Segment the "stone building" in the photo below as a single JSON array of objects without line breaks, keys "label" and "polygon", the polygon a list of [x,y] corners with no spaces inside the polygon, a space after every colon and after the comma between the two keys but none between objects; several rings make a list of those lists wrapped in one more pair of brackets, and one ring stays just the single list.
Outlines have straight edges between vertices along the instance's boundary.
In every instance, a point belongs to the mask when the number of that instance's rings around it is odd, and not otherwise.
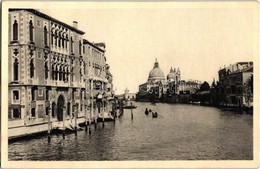
[{"label": "stone building", "polygon": [[179,68],[171,68],[166,78],[165,79],[164,72],[159,68],[159,64],[156,58],[153,69],[150,71],[147,82],[140,85],[139,86],[139,91],[137,94],[137,100],[143,101],[147,101],[155,99],[164,101],[171,100],[177,95],[182,94],[191,94],[195,92],[200,87],[201,83],[198,81],[193,81],[191,80],[187,81],[181,80],[181,72]]},{"label": "stone building", "polygon": [[240,107],[243,106],[248,107],[252,106],[253,102],[253,62],[238,62],[236,63],[231,65],[227,67],[225,67],[218,72],[219,76],[219,81],[218,86],[219,96],[223,98],[220,102],[219,105],[236,106]]},{"label": "stone building", "polygon": [[[13,127],[39,125],[44,125],[47,121],[48,113],[51,117],[51,122],[56,122],[69,119],[77,114],[78,118],[84,118],[90,102],[90,90],[94,89],[94,96],[98,93],[112,97],[112,82],[113,76],[109,71],[109,67],[106,63],[105,50],[105,43],[93,44],[82,38],[85,32],[79,29],[76,21],[74,21],[72,26],[34,9],[9,9],[9,44],[8,69],[10,73],[8,81],[9,93],[8,115],[9,119],[9,130]],[[45,130],[46,126],[38,127],[39,130]],[[92,89],[90,81],[94,82]],[[12,136],[12,132],[8,133]]]}]

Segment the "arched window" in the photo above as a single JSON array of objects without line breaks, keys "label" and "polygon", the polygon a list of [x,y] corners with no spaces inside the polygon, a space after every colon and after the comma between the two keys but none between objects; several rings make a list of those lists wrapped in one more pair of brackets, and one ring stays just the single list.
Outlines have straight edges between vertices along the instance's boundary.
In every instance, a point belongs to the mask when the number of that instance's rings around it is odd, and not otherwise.
[{"label": "arched window", "polygon": [[48,79],[48,62],[45,62],[45,67],[44,65],[45,69],[45,79]]},{"label": "arched window", "polygon": [[53,45],[53,42],[54,34],[55,33],[51,32],[51,45]]},{"label": "arched window", "polygon": [[67,48],[67,44],[69,40],[68,35],[66,35],[65,46],[66,50]]},{"label": "arched window", "polygon": [[72,36],[71,37],[71,53],[75,52],[74,51],[73,48],[73,44],[74,42]]},{"label": "arched window", "polygon": [[35,101],[35,93],[36,89],[34,88],[32,88],[31,91],[31,100],[34,101]]},{"label": "arched window", "polygon": [[79,39],[79,55],[81,55],[81,51],[82,47],[81,41]]},{"label": "arched window", "polygon": [[30,20],[29,25],[29,35],[30,41],[33,41],[33,27],[34,29],[33,25],[32,20]]},{"label": "arched window", "polygon": [[14,41],[18,40],[18,24],[16,20],[15,19],[13,26],[13,39]]},{"label": "arched window", "polygon": [[30,62],[30,78],[33,78],[34,76],[34,59],[31,59]]},{"label": "arched window", "polygon": [[62,81],[63,77],[63,71],[62,73],[63,69],[62,71],[62,66],[60,66],[59,73],[59,80]]},{"label": "arched window", "polygon": [[63,67],[63,81],[66,81],[66,69],[67,68]]},{"label": "arched window", "polygon": [[55,117],[55,113],[56,105],[53,101],[52,106],[52,117]]},{"label": "arched window", "polygon": [[61,33],[59,31],[58,36],[58,47],[61,47]]},{"label": "arched window", "polygon": [[18,60],[16,57],[13,64],[13,79],[14,81],[18,81],[18,77],[19,65]]},{"label": "arched window", "polygon": [[67,115],[70,115],[70,111],[71,103],[69,101],[67,104]]},{"label": "arched window", "polygon": [[53,64],[52,67],[52,80],[55,80],[55,69]]},{"label": "arched window", "polygon": [[58,80],[58,71],[59,73],[58,69],[58,65],[56,65],[55,70],[55,80]]},{"label": "arched window", "polygon": [[45,25],[44,30],[44,45],[48,46],[47,45],[47,32],[48,34],[47,29]]},{"label": "arched window", "polygon": [[61,38],[62,40],[62,46],[64,49],[64,36],[63,34]]}]

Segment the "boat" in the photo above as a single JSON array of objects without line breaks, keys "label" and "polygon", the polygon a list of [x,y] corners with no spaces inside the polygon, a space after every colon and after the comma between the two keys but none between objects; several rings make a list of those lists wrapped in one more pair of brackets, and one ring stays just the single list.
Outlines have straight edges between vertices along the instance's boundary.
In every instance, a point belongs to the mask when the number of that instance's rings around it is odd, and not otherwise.
[{"label": "boat", "polygon": [[[114,119],[114,117],[110,114],[112,113],[104,112],[104,121],[113,121]],[[99,113],[97,120],[98,122],[102,122],[103,120],[103,113]]]},{"label": "boat", "polygon": [[158,116],[157,112],[152,112],[152,118],[157,118]]},{"label": "boat", "polygon": [[128,105],[123,107],[125,109],[134,109],[138,107],[135,105]]}]

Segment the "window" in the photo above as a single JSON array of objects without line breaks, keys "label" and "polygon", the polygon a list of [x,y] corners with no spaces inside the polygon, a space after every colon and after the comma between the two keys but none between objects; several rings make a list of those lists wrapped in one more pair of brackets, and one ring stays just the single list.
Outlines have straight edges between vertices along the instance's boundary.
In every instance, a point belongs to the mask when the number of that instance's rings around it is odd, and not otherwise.
[{"label": "window", "polygon": [[81,104],[81,109],[79,110],[83,111],[83,104]]},{"label": "window", "polygon": [[47,32],[48,34],[47,30],[46,25],[44,28],[44,45],[47,46]]},{"label": "window", "polygon": [[35,108],[32,108],[31,111],[31,117],[36,117]]},{"label": "window", "polygon": [[52,105],[51,109],[52,107],[52,117],[55,117],[55,113],[56,105],[53,101]]},{"label": "window", "polygon": [[47,89],[45,90],[46,94],[46,100],[49,100],[49,89]]},{"label": "window", "polygon": [[13,39],[14,41],[18,40],[18,25],[16,20],[15,19],[13,26]]},{"label": "window", "polygon": [[31,59],[30,62],[30,78],[33,78],[34,76],[34,59]]},{"label": "window", "polygon": [[61,33],[59,31],[58,38],[58,47],[61,47]]},{"label": "window", "polygon": [[49,72],[48,67],[48,62],[45,62],[45,67],[44,65],[45,71],[45,78],[47,81],[48,77],[48,70]]},{"label": "window", "polygon": [[14,109],[13,110],[13,118],[20,118],[21,117],[20,114],[20,110],[16,108]]},{"label": "window", "polygon": [[79,55],[81,55],[81,50],[82,46],[81,41],[79,41]]},{"label": "window", "polygon": [[35,90],[37,89],[33,88],[31,90],[31,100],[34,101],[35,101]]},{"label": "window", "polygon": [[13,79],[14,81],[18,81],[18,77],[19,67],[18,59],[16,57],[13,64]]},{"label": "window", "polygon": [[67,115],[71,115],[70,114],[71,103],[69,101],[67,104]]},{"label": "window", "polygon": [[62,46],[64,49],[64,39],[65,41],[63,34],[61,38],[62,42]]},{"label": "window", "polygon": [[14,102],[19,100],[19,91],[18,90],[14,90],[13,93],[13,100]]},{"label": "window", "polygon": [[32,20],[30,20],[29,25],[29,37],[30,41],[33,41],[33,27],[34,29],[33,25]]},{"label": "window", "polygon": [[75,52],[73,50],[73,44],[74,42],[72,36],[71,37],[71,53]]},{"label": "window", "polygon": [[85,46],[83,46],[83,54],[85,54]]}]

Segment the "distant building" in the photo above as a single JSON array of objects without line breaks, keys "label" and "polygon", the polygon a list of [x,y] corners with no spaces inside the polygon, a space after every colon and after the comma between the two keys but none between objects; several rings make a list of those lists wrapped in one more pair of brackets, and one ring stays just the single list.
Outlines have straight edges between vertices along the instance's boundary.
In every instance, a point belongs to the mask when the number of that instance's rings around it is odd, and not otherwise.
[{"label": "distant building", "polygon": [[150,71],[147,82],[143,84],[139,85],[139,91],[137,95],[137,99],[146,101],[154,99],[166,100],[174,96],[174,95],[185,94],[190,94],[195,93],[198,88],[199,90],[199,88],[201,84],[199,81],[187,81],[181,80],[181,73],[179,68],[171,68],[169,73],[165,79],[164,72],[159,68],[159,64],[156,58],[153,69]]},{"label": "distant building", "polygon": [[218,71],[219,77],[219,83],[218,87],[219,89],[219,93],[224,99],[219,103],[222,105],[237,106],[242,107],[240,106],[245,106],[247,107],[252,106],[253,100],[253,62],[238,62],[222,69]]},{"label": "distant building", "polygon": [[129,93],[129,90],[126,88],[124,95],[124,99],[127,100],[135,100],[136,98],[136,93]]}]

